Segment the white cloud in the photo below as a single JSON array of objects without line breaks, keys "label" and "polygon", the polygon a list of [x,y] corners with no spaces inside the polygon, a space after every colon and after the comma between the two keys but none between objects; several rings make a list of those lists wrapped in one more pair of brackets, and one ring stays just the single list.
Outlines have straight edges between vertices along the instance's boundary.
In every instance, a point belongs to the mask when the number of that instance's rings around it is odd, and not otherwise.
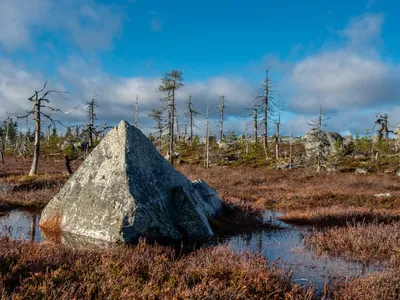
[{"label": "white cloud", "polygon": [[296,64],[292,72],[290,79],[290,83],[294,89],[294,95],[289,107],[294,111],[303,112],[310,112],[321,104],[327,110],[339,110],[344,111],[350,109],[374,106],[397,100],[398,90],[396,82],[399,78],[392,66],[381,61],[363,57],[355,53],[344,50],[340,51],[325,53],[308,58]]},{"label": "white cloud", "polygon": [[[16,114],[23,114],[32,109],[32,103],[27,99],[33,95],[35,90],[39,90],[43,88],[43,86],[47,79],[39,73],[25,71],[23,67],[19,67],[10,61],[2,59],[0,62],[1,66],[0,71],[0,101],[2,108],[0,112],[0,119],[4,119],[8,116],[12,116]],[[55,94],[51,94],[48,99],[51,100],[50,105],[66,111],[73,108],[74,102],[72,97],[70,102],[66,102],[61,98]],[[48,81],[48,89],[53,89],[61,91],[65,90],[63,86],[56,82]],[[53,113],[53,116],[67,120],[67,115],[59,113]]]},{"label": "white cloud", "polygon": [[49,14],[51,3],[47,0],[2,0],[0,3],[0,44],[2,44],[8,48],[12,49],[21,46],[28,46],[32,43],[30,39],[32,28],[39,23]]},{"label": "white cloud", "polygon": [[122,27],[123,15],[117,6],[100,4],[90,0],[83,3],[77,0],[65,1],[39,0],[2,0],[0,3],[0,43],[7,49],[23,48],[33,44],[33,36],[38,36],[39,33],[48,32],[53,33],[55,38],[64,37],[69,39],[82,49],[87,50],[99,49],[103,50],[111,48],[114,40],[122,33]]},{"label": "white cloud", "polygon": [[[82,58],[74,56],[70,58],[65,65],[59,68],[58,72],[62,81],[70,83],[71,87],[82,103],[87,102],[93,95],[97,95],[99,106],[97,114],[100,122],[116,123],[122,119],[132,121],[134,115],[133,108],[136,95],[139,95],[140,127],[147,132],[152,125],[152,121],[146,115],[154,108],[161,108],[165,105],[159,100],[163,95],[158,93],[157,89],[161,81],[161,78],[127,77],[114,77],[101,70],[98,66],[89,65]],[[226,115],[240,118],[247,113],[242,109],[249,106],[254,91],[252,87],[242,79],[238,78],[214,77],[204,81],[184,82],[185,86],[177,92],[177,105],[180,118],[184,119],[185,102],[191,94],[198,110],[204,117],[206,112],[206,106],[210,105],[210,117],[214,127],[218,116],[217,108],[222,94],[226,97]],[[240,122],[229,120],[226,128],[238,130]],[[200,117],[198,123],[201,129],[204,125],[204,121]],[[83,117],[79,122],[86,122]]]},{"label": "white cloud", "polygon": [[373,43],[375,47],[378,41],[379,43],[381,38],[382,27],[384,23],[384,18],[383,14],[365,14],[355,18],[352,18],[348,25],[341,33],[344,36],[348,39],[350,47],[355,47],[359,48],[369,46]]},{"label": "white cloud", "polygon": [[[352,19],[348,26],[342,32],[347,38],[346,43],[337,49],[324,51],[308,57],[296,63],[284,82],[293,92],[288,108],[297,113],[311,113],[321,105],[329,112],[340,111],[344,112],[355,109],[361,109],[377,107],[396,101],[399,93],[400,77],[399,67],[384,60],[376,54],[376,48],[369,42],[379,40],[383,21],[382,15],[364,15],[364,16]],[[363,45],[363,50],[358,49],[359,45]]]},{"label": "white cloud", "polygon": [[285,126],[287,132],[292,129],[295,134],[299,135],[309,130],[309,122],[318,115],[320,104],[330,118],[327,122],[327,130],[339,132],[343,134],[347,132],[364,134],[365,129],[373,130],[375,113],[389,113],[389,117],[395,126],[400,120],[395,113],[399,107],[397,103],[400,92],[400,66],[384,59],[379,53],[383,42],[381,37],[384,18],[382,14],[366,14],[356,18],[352,18],[343,30],[333,32],[343,38],[340,43],[332,44],[332,40],[322,46],[320,51],[294,63],[292,68],[288,71],[279,85],[279,91],[289,98],[288,109],[291,116]]}]

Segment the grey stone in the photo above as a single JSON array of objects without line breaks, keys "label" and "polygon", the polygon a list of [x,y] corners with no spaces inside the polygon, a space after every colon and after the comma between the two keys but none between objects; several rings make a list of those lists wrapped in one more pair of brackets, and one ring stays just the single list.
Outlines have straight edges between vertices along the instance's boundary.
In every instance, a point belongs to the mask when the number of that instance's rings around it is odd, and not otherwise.
[{"label": "grey stone", "polygon": [[[178,152],[174,152],[173,154],[173,158],[176,159],[178,159],[180,154]],[[164,157],[166,160],[169,160],[170,156],[168,152]]]},{"label": "grey stone", "polygon": [[[336,151],[336,144],[338,140],[343,141],[342,137],[337,133],[331,132],[323,132],[323,141],[324,148],[327,153],[335,153]],[[306,154],[307,158],[311,159],[310,158],[314,157],[315,151],[315,150],[318,146],[318,142],[314,135],[313,135],[311,131],[307,132],[304,136]]]},{"label": "grey stone", "polygon": [[389,198],[393,196],[389,193],[381,193],[379,194],[375,194],[374,197],[380,198],[384,197],[385,198]]},{"label": "grey stone", "polygon": [[368,169],[366,168],[357,168],[355,171],[356,174],[366,174],[368,173]]},{"label": "grey stone", "polygon": [[153,240],[162,240],[208,238],[214,234],[207,220],[217,215],[222,207],[222,202],[218,197],[217,193],[204,182],[200,181],[191,182],[160,155],[154,146],[141,131],[122,120],[119,125],[112,130],[108,134],[92,152],[59,192],[48,204],[43,211],[41,217],[41,226],[45,227],[52,223],[59,223],[61,231],[85,236],[111,242],[134,242],[143,237]]},{"label": "grey stone", "polygon": [[346,135],[344,136],[343,137],[343,146],[345,149],[349,147],[350,147],[353,142],[353,136],[351,135]]},{"label": "grey stone", "polygon": [[224,141],[221,141],[217,142],[219,149],[225,150],[225,151],[229,149],[229,144]]}]

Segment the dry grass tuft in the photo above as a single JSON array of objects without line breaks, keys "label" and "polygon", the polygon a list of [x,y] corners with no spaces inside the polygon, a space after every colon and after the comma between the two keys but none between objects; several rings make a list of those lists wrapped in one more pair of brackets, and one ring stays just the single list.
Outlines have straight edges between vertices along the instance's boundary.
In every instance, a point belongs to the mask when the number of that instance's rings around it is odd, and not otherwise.
[{"label": "dry grass tuft", "polygon": [[[359,176],[353,173],[318,173],[310,169],[302,169],[281,171],[262,168],[236,167],[214,167],[208,170],[198,166],[183,165],[177,168],[191,179],[201,178],[218,191],[223,199],[228,202],[232,200],[243,201],[256,208],[288,210],[294,209],[298,210],[313,209],[320,207],[326,207],[339,206],[344,208],[353,207],[400,209],[400,188],[398,184],[398,177],[391,174],[373,174],[366,176]],[[381,193],[390,193],[393,197],[377,199],[374,195]]]},{"label": "dry grass tuft", "polygon": [[0,288],[4,293],[4,297],[20,298],[97,299],[263,299],[313,299],[314,290],[306,290],[292,283],[285,272],[270,264],[262,256],[249,253],[238,255],[225,247],[201,249],[186,256],[177,256],[172,249],[155,245],[151,246],[143,242],[134,247],[121,247],[100,252],[95,250],[74,250],[56,246],[47,246],[27,243],[0,238]]},{"label": "dry grass tuft", "polygon": [[351,208],[333,207],[328,208],[317,208],[312,210],[300,211],[289,211],[278,219],[288,223],[300,225],[327,226],[345,226],[350,223],[358,223],[356,222],[369,223],[373,222],[380,223],[388,223],[400,221],[400,211],[382,210],[373,210],[365,208],[349,207]]},{"label": "dry grass tuft", "polygon": [[350,281],[337,287],[333,295],[334,299],[353,300],[353,299],[372,300],[380,299],[385,300],[398,300],[400,297],[400,268],[394,268],[389,270],[374,273],[364,278],[357,278]]},{"label": "dry grass tuft", "polygon": [[400,255],[400,223],[380,224],[376,223],[371,224],[359,223],[345,227],[339,227],[331,228],[323,232],[316,231],[310,236],[306,237],[305,241],[306,245],[310,246],[316,253],[321,254],[339,255],[349,259],[367,263],[373,261],[388,261],[395,262],[399,261]]}]

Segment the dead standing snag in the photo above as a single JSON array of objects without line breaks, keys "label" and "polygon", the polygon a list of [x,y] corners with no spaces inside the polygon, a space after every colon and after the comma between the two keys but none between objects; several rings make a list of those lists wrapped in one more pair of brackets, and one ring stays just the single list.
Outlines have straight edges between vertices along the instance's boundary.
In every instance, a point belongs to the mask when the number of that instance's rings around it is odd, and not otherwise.
[{"label": "dead standing snag", "polygon": [[[56,122],[62,125],[61,121],[55,120],[51,117],[50,112],[62,112],[60,109],[49,105],[51,101],[47,98],[52,94],[56,94],[66,100],[65,94],[69,93],[65,91],[53,90],[46,90],[47,86],[47,80],[42,89],[36,92],[28,99],[33,105],[33,109],[23,115],[17,115],[17,118],[26,118],[32,115],[35,122],[34,143],[34,151],[32,165],[29,174],[31,176],[36,175],[39,161],[40,147],[40,142],[41,122],[42,118],[49,120],[54,127]],[[63,113],[67,114],[75,110],[75,108],[68,112],[63,112]],[[46,113],[42,110],[47,109],[48,113]]]}]

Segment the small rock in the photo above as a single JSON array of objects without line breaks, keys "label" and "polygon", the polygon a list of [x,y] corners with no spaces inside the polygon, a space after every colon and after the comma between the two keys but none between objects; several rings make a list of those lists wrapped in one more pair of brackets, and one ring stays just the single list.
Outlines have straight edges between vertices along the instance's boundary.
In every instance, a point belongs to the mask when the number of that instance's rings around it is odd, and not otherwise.
[{"label": "small rock", "polygon": [[389,198],[393,196],[389,193],[382,193],[380,194],[375,194],[374,197],[381,198],[379,197],[384,197]]},{"label": "small rock", "polygon": [[396,176],[399,176],[400,178],[400,169],[396,172]]},{"label": "small rock", "polygon": [[[173,158],[175,159],[179,158],[179,154],[180,155],[178,152],[174,152],[173,154]],[[169,160],[170,156],[169,157],[169,153],[168,153],[163,157],[167,160]]]},{"label": "small rock", "polygon": [[366,174],[368,173],[368,169],[366,168],[357,168],[355,171],[356,174]]}]

